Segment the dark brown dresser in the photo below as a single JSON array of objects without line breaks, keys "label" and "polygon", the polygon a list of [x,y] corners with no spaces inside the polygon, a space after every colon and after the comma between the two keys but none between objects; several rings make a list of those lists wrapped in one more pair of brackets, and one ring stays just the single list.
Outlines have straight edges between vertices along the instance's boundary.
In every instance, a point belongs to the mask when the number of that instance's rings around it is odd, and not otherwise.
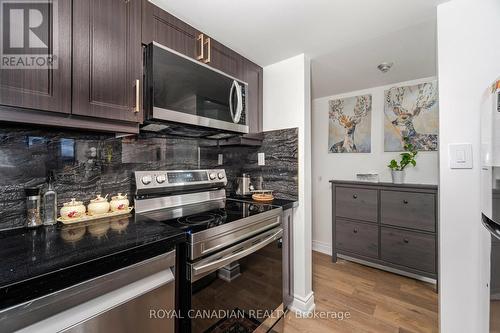
[{"label": "dark brown dresser", "polygon": [[438,262],[437,251],[438,247],[437,198],[438,187],[433,185],[374,183],[351,181],[340,181],[332,180],[332,242],[332,259],[335,263],[338,257],[383,269],[400,274],[416,278],[429,278],[437,280]]}]

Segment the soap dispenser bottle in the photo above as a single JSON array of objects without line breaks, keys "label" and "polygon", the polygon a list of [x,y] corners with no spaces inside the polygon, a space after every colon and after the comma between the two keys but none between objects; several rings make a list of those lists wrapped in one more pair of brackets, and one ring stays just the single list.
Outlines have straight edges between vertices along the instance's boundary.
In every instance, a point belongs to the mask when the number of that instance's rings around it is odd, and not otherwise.
[{"label": "soap dispenser bottle", "polygon": [[53,182],[55,179],[55,172],[51,171],[48,178],[48,187],[47,191],[43,194],[43,225],[53,225],[57,223],[57,194],[53,188]]}]

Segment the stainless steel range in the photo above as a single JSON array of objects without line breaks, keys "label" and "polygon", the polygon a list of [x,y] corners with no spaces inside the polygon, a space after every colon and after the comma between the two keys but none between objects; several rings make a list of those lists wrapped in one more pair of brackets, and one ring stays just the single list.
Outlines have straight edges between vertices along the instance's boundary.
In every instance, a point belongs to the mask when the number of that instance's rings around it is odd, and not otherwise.
[{"label": "stainless steel range", "polygon": [[252,331],[258,327],[266,332],[281,318],[283,306],[283,264],[281,207],[227,199],[225,189],[227,182],[225,171],[221,169],[211,170],[144,171],[135,172],[136,190],[135,211],[138,219],[144,219],[168,224],[186,231],[188,235],[188,242],[178,250],[178,279],[179,283],[177,304],[182,315],[178,322],[178,329],[183,332],[198,332],[234,330]]}]

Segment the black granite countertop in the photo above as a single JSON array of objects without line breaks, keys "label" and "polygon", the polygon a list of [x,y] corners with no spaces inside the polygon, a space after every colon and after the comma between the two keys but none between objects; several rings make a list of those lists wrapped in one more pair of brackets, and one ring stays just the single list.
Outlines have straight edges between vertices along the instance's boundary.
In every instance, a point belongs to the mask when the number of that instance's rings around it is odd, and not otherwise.
[{"label": "black granite countertop", "polygon": [[[265,202],[271,205],[282,207],[284,211],[285,210],[297,207],[298,205],[298,201],[296,200],[282,199],[276,198],[271,202]],[[251,196],[238,196],[234,194],[230,194],[227,198],[238,200],[255,203],[263,203],[253,200]]]},{"label": "black granite countertop", "polygon": [[136,220],[133,215],[119,217],[82,224],[41,227],[34,229],[15,229],[0,232],[0,309],[24,302],[136,263],[167,252],[186,239],[185,233],[178,229],[150,220]]}]

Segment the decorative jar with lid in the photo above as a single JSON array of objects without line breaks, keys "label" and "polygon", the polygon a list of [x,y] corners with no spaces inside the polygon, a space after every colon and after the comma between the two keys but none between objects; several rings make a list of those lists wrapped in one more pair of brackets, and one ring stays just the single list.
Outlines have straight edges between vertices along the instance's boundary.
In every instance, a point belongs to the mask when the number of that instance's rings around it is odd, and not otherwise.
[{"label": "decorative jar with lid", "polygon": [[84,206],[82,201],[76,201],[76,199],[72,198],[70,202],[68,202],[64,203],[62,208],[60,210],[60,214],[63,219],[73,219],[82,217],[85,215],[86,211],[85,204]]},{"label": "decorative jar with lid", "polygon": [[101,195],[96,195],[98,196],[94,199],[90,200],[90,204],[88,206],[88,211],[89,215],[101,215],[109,212],[110,208],[110,205],[106,197],[102,197]]},{"label": "decorative jar with lid", "polygon": [[123,193],[118,193],[117,195],[112,197],[112,199],[110,203],[111,209],[113,212],[127,210],[129,206],[129,201],[127,198],[127,194],[123,195],[121,194]]}]

